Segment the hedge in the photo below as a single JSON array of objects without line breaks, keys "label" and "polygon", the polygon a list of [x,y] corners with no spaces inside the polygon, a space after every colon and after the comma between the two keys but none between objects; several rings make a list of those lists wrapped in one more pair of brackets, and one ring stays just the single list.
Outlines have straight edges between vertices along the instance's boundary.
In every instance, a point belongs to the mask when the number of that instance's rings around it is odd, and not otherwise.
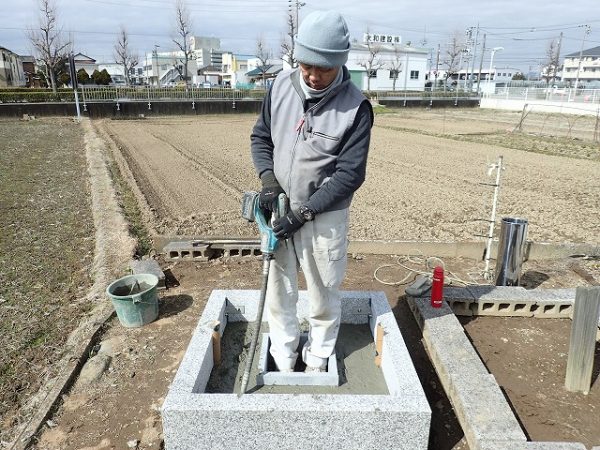
[{"label": "hedge", "polygon": [[46,90],[42,91],[37,91],[33,92],[29,91],[24,92],[16,91],[4,92],[0,91],[0,103],[15,103],[19,102],[26,103],[53,102],[58,102],[62,101],[67,102],[74,102],[74,94],[72,90],[61,90],[55,94],[50,90]]}]

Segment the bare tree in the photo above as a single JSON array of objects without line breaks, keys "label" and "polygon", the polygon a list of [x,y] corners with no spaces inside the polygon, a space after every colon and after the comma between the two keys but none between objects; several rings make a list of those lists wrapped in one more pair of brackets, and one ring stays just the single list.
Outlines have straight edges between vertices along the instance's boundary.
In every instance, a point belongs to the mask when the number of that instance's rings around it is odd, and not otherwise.
[{"label": "bare tree", "polygon": [[70,47],[70,41],[63,42],[61,37],[62,29],[59,28],[57,22],[56,7],[52,0],[39,0],[39,29],[33,29],[26,34],[28,38],[37,53],[38,58],[43,64],[47,80],[50,80],[50,85],[55,94],[57,91],[57,86],[56,71],[59,67],[66,60]]},{"label": "bare tree", "polygon": [[122,24],[119,34],[117,42],[114,47],[115,53],[115,61],[122,66],[125,75],[126,85],[130,86],[130,71],[138,64],[139,60],[138,55],[132,53],[129,47],[129,40],[126,28]]},{"label": "bare tree", "polygon": [[183,53],[183,57],[181,58],[173,64],[174,68],[178,71],[182,79],[187,85],[189,80],[188,69],[188,64],[193,55],[193,51],[190,46],[189,39],[192,35],[192,22],[190,13],[184,0],[175,0],[176,31],[177,37],[173,41],[181,52]]},{"label": "bare tree", "polygon": [[551,40],[548,44],[546,52],[545,68],[542,71],[542,78],[548,83],[552,82],[556,79],[559,67],[559,50],[557,45],[555,41]]},{"label": "bare tree", "polygon": [[263,87],[266,88],[266,73],[270,66],[269,61],[272,57],[271,51],[267,48],[263,38],[259,37],[257,40],[255,57],[259,60],[259,64],[258,68],[261,72],[263,83]]},{"label": "bare tree", "polygon": [[402,70],[403,65],[401,61],[402,56],[398,47],[394,45],[394,54],[391,58],[388,63],[388,67],[390,68],[390,75],[393,80],[393,91],[395,91],[397,81],[399,74]]},{"label": "bare tree", "polygon": [[297,63],[295,59],[295,42],[296,26],[294,18],[292,12],[290,11],[287,18],[288,31],[287,36],[282,39],[281,46],[281,57],[289,63],[292,68],[297,66]]},{"label": "bare tree", "polygon": [[451,37],[449,42],[446,47],[445,52],[445,56],[442,62],[446,72],[444,85],[447,85],[447,80],[460,71],[460,57],[465,45],[462,39],[462,34],[456,30]]},{"label": "bare tree", "polygon": [[[378,69],[385,66],[385,62],[381,60],[379,56],[378,56],[381,51],[381,46],[378,42],[373,42],[369,39],[365,44],[367,48],[368,54],[366,58],[358,61],[358,65],[364,67],[367,73],[367,91],[370,92],[370,80],[374,73],[375,74]],[[370,35],[369,31],[367,29],[367,35]]]}]

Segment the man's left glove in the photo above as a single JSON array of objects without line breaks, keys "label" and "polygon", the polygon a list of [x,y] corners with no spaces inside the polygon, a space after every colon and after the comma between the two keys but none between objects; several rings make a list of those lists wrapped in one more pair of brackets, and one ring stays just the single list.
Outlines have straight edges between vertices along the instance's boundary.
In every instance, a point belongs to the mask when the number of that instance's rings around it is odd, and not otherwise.
[{"label": "man's left glove", "polygon": [[272,171],[267,171],[261,176],[262,188],[259,199],[259,205],[261,209],[273,212],[276,208],[278,197],[280,194],[285,192],[280,185]]},{"label": "man's left glove", "polygon": [[281,218],[274,220],[273,225],[273,229],[275,236],[279,239],[287,239],[291,237],[295,232],[303,226],[306,221],[304,217],[300,214],[298,210],[290,210],[287,215]]}]

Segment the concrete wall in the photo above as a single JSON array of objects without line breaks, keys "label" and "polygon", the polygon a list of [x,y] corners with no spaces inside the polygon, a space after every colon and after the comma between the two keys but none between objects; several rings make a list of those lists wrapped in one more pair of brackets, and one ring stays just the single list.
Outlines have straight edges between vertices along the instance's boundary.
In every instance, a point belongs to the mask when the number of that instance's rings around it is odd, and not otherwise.
[{"label": "concrete wall", "polygon": [[[258,113],[263,100],[238,100],[234,103],[230,100],[223,101],[214,100],[210,101],[183,102],[179,101],[161,101],[151,102],[149,110],[148,102],[134,102],[130,101],[118,103],[112,102],[106,102],[86,103],[86,111],[80,102],[81,115],[94,118],[109,117],[137,117],[142,114],[146,116],[159,115],[190,115],[213,114],[244,113]],[[76,108],[74,102],[57,102],[55,103],[20,103],[0,104],[0,116],[7,117],[21,117],[25,114],[36,116],[76,116]]]},{"label": "concrete wall", "polygon": [[564,114],[587,115],[591,115],[596,116],[598,111],[599,105],[597,104],[573,102],[557,102],[540,100],[536,100],[532,102],[524,100],[505,99],[493,98],[481,98],[481,108],[507,110],[518,111],[522,111],[525,104],[534,107],[536,112],[544,112]]}]

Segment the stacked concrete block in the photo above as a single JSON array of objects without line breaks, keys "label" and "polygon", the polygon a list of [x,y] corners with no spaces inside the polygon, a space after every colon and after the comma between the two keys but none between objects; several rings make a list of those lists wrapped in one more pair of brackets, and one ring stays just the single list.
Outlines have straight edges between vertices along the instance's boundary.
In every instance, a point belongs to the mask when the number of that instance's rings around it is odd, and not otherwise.
[{"label": "stacked concrete block", "polygon": [[[259,291],[213,291],[166,398],[162,409],[165,446],[169,449],[235,448],[291,449],[304,448],[364,448],[427,449],[431,412],[403,339],[384,294],[379,292],[358,292],[344,293],[342,304],[342,323],[368,323],[373,333],[379,323],[384,331],[381,368],[389,391],[389,395],[373,395],[261,394],[257,392],[240,396],[234,394],[205,394],[204,390],[212,369],[212,336],[214,322],[218,320],[222,323],[221,334],[230,321],[252,321],[256,319]],[[309,302],[305,292],[301,292],[298,307],[299,320],[305,320]]]},{"label": "stacked concrete block", "polygon": [[575,295],[575,289],[541,289],[527,290],[521,287],[499,286],[470,286],[463,288],[456,288],[450,287],[444,289],[444,298],[450,306],[455,314],[470,316],[474,315],[487,316],[508,316],[546,318],[568,318],[572,316],[573,306]]}]

